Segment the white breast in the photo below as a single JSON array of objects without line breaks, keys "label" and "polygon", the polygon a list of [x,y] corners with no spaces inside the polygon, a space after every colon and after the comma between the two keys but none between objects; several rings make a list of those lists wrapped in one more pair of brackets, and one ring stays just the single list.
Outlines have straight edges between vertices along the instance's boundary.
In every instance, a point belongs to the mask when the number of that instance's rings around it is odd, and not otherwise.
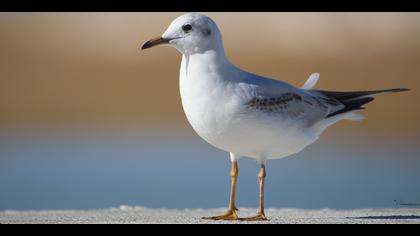
[{"label": "white breast", "polygon": [[208,142],[214,145],[218,145],[226,132],[230,115],[233,111],[228,109],[232,102],[232,98],[226,90],[226,82],[224,82],[218,77],[217,73],[202,73],[204,69],[209,69],[196,64],[192,61],[185,57],[184,56],[181,63],[180,76],[180,93],[184,111],[188,120],[198,135]]},{"label": "white breast", "polygon": [[268,159],[275,158],[281,158],[302,150],[306,146],[316,140],[316,137],[308,137],[297,128],[285,121],[270,117],[263,117],[244,112],[244,102],[251,98],[251,94],[241,88],[237,83],[227,80],[222,77],[229,76],[222,73],[212,73],[219,68],[212,68],[211,62],[207,64],[200,60],[200,64],[190,58],[183,56],[180,72],[180,92],[184,111],[188,120],[193,128],[200,137],[217,148],[240,155],[256,158],[263,156]]}]

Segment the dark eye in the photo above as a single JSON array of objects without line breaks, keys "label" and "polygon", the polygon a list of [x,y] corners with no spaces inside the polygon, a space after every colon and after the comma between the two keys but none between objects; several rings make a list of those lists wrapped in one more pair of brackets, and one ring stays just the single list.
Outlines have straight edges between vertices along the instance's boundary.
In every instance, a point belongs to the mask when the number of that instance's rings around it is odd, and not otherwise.
[{"label": "dark eye", "polygon": [[182,26],[182,30],[186,33],[190,32],[192,30],[192,26],[190,24],[186,24]]}]

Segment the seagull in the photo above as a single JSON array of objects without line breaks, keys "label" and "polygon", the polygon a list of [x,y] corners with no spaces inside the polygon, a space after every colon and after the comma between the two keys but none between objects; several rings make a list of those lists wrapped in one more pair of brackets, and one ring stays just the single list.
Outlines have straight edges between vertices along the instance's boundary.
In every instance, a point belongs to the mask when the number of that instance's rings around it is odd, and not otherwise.
[{"label": "seagull", "polygon": [[[216,23],[209,17],[200,13],[187,13],[176,18],[161,36],[150,40],[144,43],[141,49],[147,49],[159,45],[170,45],[183,54],[179,74],[179,86],[183,109],[188,120],[195,132],[204,140],[215,147],[230,153],[231,167],[231,188],[229,204],[227,212],[223,215],[202,218],[209,220],[236,220],[259,221],[267,220],[264,210],[264,192],[267,160],[280,159],[299,152],[317,140],[326,128],[341,120],[361,121],[364,117],[354,112],[363,109],[363,105],[374,100],[374,96],[409,90],[404,88],[369,91],[341,92],[318,90],[314,89],[320,75],[316,73],[311,74],[306,83],[299,88],[285,82],[260,76],[240,69],[231,63],[226,56],[222,41],[222,35]],[[239,219],[235,202],[238,171],[238,161],[241,157],[249,157],[257,160],[260,166],[258,175],[259,187],[259,210],[255,216]]]}]

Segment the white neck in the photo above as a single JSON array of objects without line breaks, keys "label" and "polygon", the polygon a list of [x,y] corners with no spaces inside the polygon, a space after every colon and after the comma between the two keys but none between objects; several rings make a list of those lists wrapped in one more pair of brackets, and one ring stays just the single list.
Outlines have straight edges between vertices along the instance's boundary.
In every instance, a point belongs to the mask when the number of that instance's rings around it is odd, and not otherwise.
[{"label": "white neck", "polygon": [[228,60],[226,56],[222,45],[221,44],[213,49],[207,50],[201,53],[187,54],[183,54],[182,58],[180,75],[186,77],[190,76],[191,74],[204,73],[202,72],[209,73],[216,73],[220,75],[224,75],[232,65]]}]

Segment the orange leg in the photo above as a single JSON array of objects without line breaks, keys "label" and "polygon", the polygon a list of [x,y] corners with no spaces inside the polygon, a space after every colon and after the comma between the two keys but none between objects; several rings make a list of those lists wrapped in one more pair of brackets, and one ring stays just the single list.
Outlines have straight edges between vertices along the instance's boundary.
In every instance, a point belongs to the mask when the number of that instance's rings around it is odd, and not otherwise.
[{"label": "orange leg", "polygon": [[266,175],[265,166],[264,164],[261,164],[261,167],[258,175],[259,185],[259,189],[260,193],[259,198],[259,204],[260,204],[258,213],[254,216],[245,218],[240,218],[240,220],[249,221],[264,221],[268,220],[265,215],[264,210],[264,195],[265,179]]},{"label": "orange leg", "polygon": [[222,215],[209,217],[204,217],[201,219],[212,220],[238,220],[237,211],[235,204],[236,190],[236,186],[238,174],[238,166],[237,161],[232,161],[232,165],[230,174],[232,182],[231,183],[231,191],[229,205],[228,209],[226,213]]}]

